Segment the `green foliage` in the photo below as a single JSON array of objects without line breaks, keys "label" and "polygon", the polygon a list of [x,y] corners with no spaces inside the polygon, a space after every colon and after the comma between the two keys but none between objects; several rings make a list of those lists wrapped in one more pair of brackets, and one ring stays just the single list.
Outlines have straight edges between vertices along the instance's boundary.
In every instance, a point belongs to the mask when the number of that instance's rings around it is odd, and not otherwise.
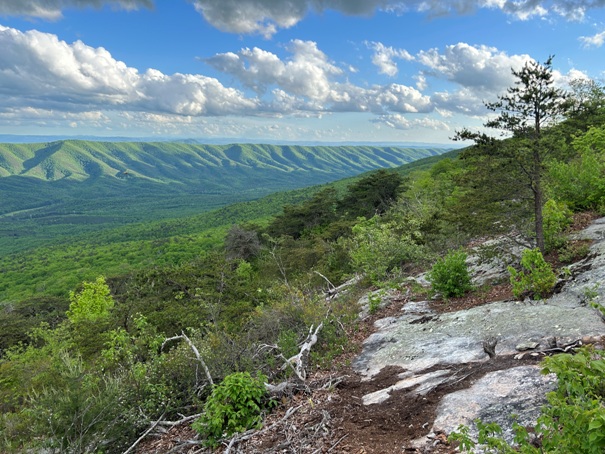
[{"label": "green foliage", "polygon": [[383,222],[376,216],[370,219],[360,218],[352,230],[353,235],[349,242],[349,253],[355,270],[363,273],[372,283],[377,283],[386,277],[387,273],[404,264],[421,258],[424,254],[423,249],[418,243],[422,233],[416,230],[409,230],[401,231],[401,226],[394,222]]},{"label": "green foliage", "polygon": [[267,406],[264,400],[266,394],[265,383],[267,378],[261,374],[254,378],[248,372],[239,372],[227,375],[220,384],[214,387],[204,406],[204,414],[191,426],[205,438],[209,446],[216,447],[220,439],[230,436],[237,432],[242,432],[251,428],[259,428],[262,422],[262,410]]},{"label": "green foliage", "polygon": [[567,241],[564,235],[565,230],[572,224],[572,213],[567,207],[565,203],[555,201],[554,199],[549,199],[545,204],[543,210],[544,219],[543,220],[545,243],[546,251],[562,248],[567,242]]},{"label": "green foliage", "polygon": [[368,306],[369,314],[373,314],[377,312],[380,307],[382,300],[383,295],[380,293],[372,293],[368,295],[369,308]]},{"label": "green foliage", "polygon": [[286,205],[283,209],[283,214],[276,216],[267,228],[268,234],[275,237],[284,236],[289,236],[296,239],[311,231],[321,229],[337,219],[335,210],[337,201],[337,193],[334,188],[328,187],[316,193],[310,200],[298,205]]},{"label": "green foliage", "polygon": [[115,443],[115,437],[128,440],[128,434],[133,435],[132,430],[134,426],[136,413],[129,415],[120,404],[123,382],[108,375],[101,377],[86,373],[86,369],[80,358],[64,354],[61,357],[63,363],[60,386],[50,383],[41,390],[32,392],[26,413],[32,422],[32,430],[36,438],[40,438],[42,447],[54,449],[60,452],[79,454],[102,451],[109,440]]},{"label": "green foliage", "polygon": [[541,298],[551,292],[556,282],[556,276],[550,264],[545,261],[540,250],[536,249],[525,249],[522,254],[521,263],[522,270],[518,271],[509,266],[510,280],[513,287],[513,293],[516,298],[520,298],[524,293],[528,292],[534,297]]},{"label": "green foliage", "polygon": [[0,306],[0,357],[2,352],[11,346],[29,342],[29,337],[28,333],[42,323],[47,323],[51,328],[56,326],[66,318],[65,313],[68,308],[68,302],[66,298],[39,296],[15,303],[6,303]]},{"label": "green foliage", "polygon": [[211,145],[174,143],[109,143],[69,140],[49,143],[23,144],[0,144],[0,198],[3,202],[0,208],[0,224],[6,233],[0,240],[0,254],[25,250],[44,245],[71,242],[74,236],[90,233],[94,241],[96,234],[116,227],[188,216],[239,202],[255,200],[273,193],[322,184],[382,167],[394,167],[424,157],[437,155],[445,150],[436,148],[326,147],[287,146],[253,144]]},{"label": "green foliage", "polygon": [[77,293],[73,291],[69,295],[70,305],[67,315],[68,319],[73,323],[90,322],[96,322],[100,320],[105,319],[109,316],[110,310],[114,307],[114,302],[107,284],[104,277],[99,277],[93,282],[83,282],[81,291]]},{"label": "green foliage", "polygon": [[[481,146],[485,146],[493,154],[500,153],[521,170],[519,174],[525,181],[525,186],[531,188],[534,211],[534,232],[538,248],[543,252],[545,251],[542,212],[544,200],[544,191],[545,161],[553,154],[553,150],[559,147],[558,136],[550,133],[549,128],[567,113],[570,105],[566,102],[567,94],[562,90],[555,87],[551,56],[542,64],[536,61],[527,61],[520,70],[513,69],[512,73],[516,80],[514,85],[508,88],[506,94],[498,96],[498,101],[485,104],[488,109],[499,113],[494,117],[484,124],[487,128],[493,128],[512,133],[513,137],[505,142],[490,137],[483,133],[475,133],[466,129],[456,134],[456,139],[471,139]],[[499,144],[505,146],[493,146]]]},{"label": "green foliage", "polygon": [[549,177],[550,193],[559,200],[568,203],[573,210],[584,210],[589,209],[603,211],[605,207],[605,125],[596,127],[592,127],[586,133],[575,138],[572,144],[577,156],[569,162],[552,162],[549,167]]},{"label": "green foliage", "polygon": [[472,289],[471,278],[466,263],[467,255],[462,249],[454,251],[450,251],[447,255],[436,262],[428,274],[428,279],[432,286],[433,290],[441,293],[446,297],[458,297],[462,296],[468,291]]},{"label": "green foliage", "polygon": [[513,430],[515,434],[514,445],[512,446],[504,440],[502,428],[497,423],[486,423],[478,419],[474,421],[478,431],[477,443],[471,438],[468,426],[460,425],[458,430],[449,435],[449,440],[458,442],[462,452],[472,452],[477,445],[481,446],[482,452],[498,454],[515,454],[519,453],[528,454],[538,454],[540,451],[529,443],[529,439],[527,430],[515,422],[513,425]]},{"label": "green foliage", "polygon": [[563,263],[573,263],[582,259],[586,257],[590,251],[590,246],[586,242],[580,241],[568,241],[558,250],[558,256],[559,260]]},{"label": "green foliage", "polygon": [[390,206],[394,203],[401,192],[403,180],[399,174],[380,169],[378,172],[372,173],[353,184],[348,187],[347,193],[339,203],[338,208],[339,212],[345,213],[345,216],[350,219],[354,219],[360,217],[364,217],[368,218],[385,213]]}]

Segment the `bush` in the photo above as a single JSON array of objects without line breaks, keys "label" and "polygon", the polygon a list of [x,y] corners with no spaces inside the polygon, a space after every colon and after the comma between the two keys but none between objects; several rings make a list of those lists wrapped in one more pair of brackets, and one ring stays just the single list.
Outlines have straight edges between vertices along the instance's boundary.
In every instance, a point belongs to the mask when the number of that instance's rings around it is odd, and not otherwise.
[{"label": "bush", "polygon": [[520,298],[524,293],[528,292],[534,297],[541,298],[551,292],[556,282],[556,276],[553,271],[552,266],[545,261],[540,249],[525,249],[522,254],[521,264],[522,270],[518,271],[509,266],[508,270],[511,276],[510,280],[513,287],[513,293],[516,298]]},{"label": "bush", "polygon": [[552,199],[550,199],[544,204],[543,216],[543,220],[545,243],[546,250],[549,251],[562,248],[566,245],[567,241],[564,234],[565,229],[571,225],[572,221],[572,213],[565,203],[559,203]]},{"label": "bush", "polygon": [[466,262],[467,254],[461,250],[452,251],[435,263],[428,275],[428,279],[432,286],[433,290],[441,293],[446,297],[458,297],[462,296],[468,291],[472,289],[471,281]]},{"label": "bush", "polygon": [[108,318],[110,311],[114,307],[114,302],[107,284],[104,277],[99,277],[93,282],[83,282],[81,291],[77,293],[73,291],[69,294],[70,305],[67,316],[71,322],[78,323],[87,321],[94,322]]},{"label": "bush", "polygon": [[221,438],[228,437],[237,432],[242,432],[252,428],[260,427],[262,420],[263,401],[266,395],[265,383],[266,377],[259,374],[255,379],[247,372],[238,372],[226,376],[222,383],[214,387],[204,406],[204,414],[191,426],[205,437],[209,446],[216,447]]},{"label": "bush", "polygon": [[359,218],[357,224],[352,228],[353,236],[349,241],[349,252],[354,270],[365,274],[372,283],[377,284],[387,277],[388,273],[405,264],[424,258],[424,251],[417,241],[420,237],[420,232],[414,230],[402,232],[398,225],[393,222],[383,222],[377,215],[371,219]]}]

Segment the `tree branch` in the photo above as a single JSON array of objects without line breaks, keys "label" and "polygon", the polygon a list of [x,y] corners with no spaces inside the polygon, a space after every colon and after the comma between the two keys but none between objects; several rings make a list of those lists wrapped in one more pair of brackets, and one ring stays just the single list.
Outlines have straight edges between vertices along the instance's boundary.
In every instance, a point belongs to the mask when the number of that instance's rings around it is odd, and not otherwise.
[{"label": "tree branch", "polygon": [[175,340],[184,339],[190,347],[193,352],[205,371],[206,376],[209,382],[213,387],[214,383],[208,368],[206,364],[200,354],[197,348],[186,334],[183,331],[181,335],[180,335],[165,339],[161,346],[160,351],[164,348],[165,344],[170,341]]},{"label": "tree branch", "polygon": [[157,420],[138,438],[127,450],[122,453],[124,454],[129,454],[144,438],[158,426],[162,420],[165,414],[166,413],[163,413],[158,420]]}]

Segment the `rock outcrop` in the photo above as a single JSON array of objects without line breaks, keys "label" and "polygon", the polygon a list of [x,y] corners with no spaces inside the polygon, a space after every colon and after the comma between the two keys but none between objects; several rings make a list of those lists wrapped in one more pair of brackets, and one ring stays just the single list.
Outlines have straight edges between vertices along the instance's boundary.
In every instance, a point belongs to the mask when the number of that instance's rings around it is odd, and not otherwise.
[{"label": "rock outcrop", "polygon": [[[394,386],[363,396],[363,405],[370,405],[385,402],[395,390],[405,390],[422,395],[449,382],[460,381],[459,365],[479,365],[492,360],[484,347],[489,338],[494,345],[497,358],[531,355],[537,356],[537,351],[564,346],[572,342],[595,342],[605,335],[605,324],[600,312],[591,306],[591,302],[600,303],[605,300],[605,289],[599,285],[605,281],[605,218],[596,221],[589,227],[575,235],[574,239],[592,241],[589,257],[569,267],[565,280],[559,283],[556,294],[544,300],[498,301],[454,312],[443,312],[432,309],[429,301],[416,301],[405,304],[400,315],[375,321],[376,332],[365,341],[363,351],[354,363],[354,370],[368,380],[389,365],[404,369]],[[547,392],[556,386],[556,377],[541,374],[539,364],[523,364],[508,360],[506,369],[490,372],[463,389],[445,396],[438,407],[433,425],[426,431],[450,433],[461,424],[470,425],[475,418],[499,423],[511,438],[512,414],[516,414],[518,423],[529,424],[537,418]],[[502,277],[509,260],[491,260],[490,265],[472,256],[469,261],[482,280]],[[415,444],[420,446],[429,439],[420,439]]]}]

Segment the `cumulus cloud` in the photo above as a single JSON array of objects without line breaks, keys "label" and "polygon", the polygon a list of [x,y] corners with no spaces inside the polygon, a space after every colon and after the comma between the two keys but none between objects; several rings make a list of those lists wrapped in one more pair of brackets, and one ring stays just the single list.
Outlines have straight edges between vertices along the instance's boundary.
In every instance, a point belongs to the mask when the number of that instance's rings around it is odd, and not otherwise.
[{"label": "cumulus cloud", "polygon": [[604,31],[591,36],[583,36],[578,39],[582,42],[582,43],[584,47],[600,47],[604,44],[605,40],[605,31]]},{"label": "cumulus cloud", "polygon": [[194,0],[195,9],[211,24],[222,31],[245,34],[260,34],[270,38],[279,29],[292,27],[312,11],[321,12],[327,10],[338,11],[347,15],[370,15],[376,11],[380,10],[403,14],[408,11],[418,11],[429,15],[464,14],[480,9],[496,9],[518,19],[522,20],[554,14],[561,16],[568,20],[582,20],[589,10],[605,7],[605,0],[459,0],[455,1],[437,0]]},{"label": "cumulus cloud", "polygon": [[225,115],[255,110],[259,104],[256,99],[246,98],[240,91],[223,86],[218,80],[204,76],[182,74],[166,75],[152,68],[142,74],[120,61],[115,60],[107,50],[88,46],[80,41],[70,44],[59,40],[55,35],[34,31],[23,32],[0,25],[0,92],[3,96],[3,106],[15,107],[50,108],[66,111],[100,109],[140,110],[181,115]]},{"label": "cumulus cloud", "polygon": [[319,50],[315,42],[307,41],[293,40],[288,48],[294,57],[287,61],[281,61],[277,55],[258,48],[249,49],[245,48],[236,53],[229,53],[219,54],[205,60],[209,64],[218,70],[236,77],[247,87],[261,93],[265,92],[269,86],[277,86],[292,94],[307,97],[313,99],[326,99],[330,94],[331,86],[330,77],[341,75],[343,70],[334,65],[323,52]]},{"label": "cumulus cloud", "polygon": [[417,129],[419,128],[445,131],[449,131],[450,127],[444,122],[428,117],[419,118],[411,120],[400,114],[392,114],[390,115],[383,115],[374,120],[375,123],[380,123],[394,129],[404,130]]},{"label": "cumulus cloud", "polygon": [[244,86],[253,90],[260,96],[271,90],[273,95],[271,110],[275,112],[290,113],[297,111],[316,112],[382,112],[386,111],[407,112],[426,112],[431,110],[430,98],[422,93],[416,88],[398,84],[391,84],[384,86],[361,87],[342,80],[346,72],[334,64],[317,46],[316,42],[293,40],[288,47],[291,57],[282,61],[277,55],[258,48],[249,49],[245,48],[236,53],[217,54],[205,61],[216,69],[238,79]]},{"label": "cumulus cloud", "polygon": [[60,18],[64,9],[69,8],[95,7],[99,7],[103,5],[108,5],[128,10],[132,10],[141,7],[153,7],[153,0],[3,0],[0,3],[0,15],[16,15],[41,18],[52,20]]},{"label": "cumulus cloud", "polygon": [[[438,0],[190,0],[198,12],[213,26],[223,31],[242,34],[261,34],[268,38],[279,30],[292,27],[313,11],[320,13],[326,10],[334,10],[346,15],[368,16],[379,10],[401,14],[410,11],[418,11],[432,16],[451,14],[465,14],[480,9],[495,9],[521,20],[555,14],[570,20],[582,20],[590,10],[605,7],[605,0],[458,0],[454,1]],[[0,15],[18,15],[42,18],[51,20],[60,18],[63,9],[79,7],[98,7],[106,5],[127,9],[134,9],[153,6],[155,0],[1,0],[0,5]]]},{"label": "cumulus cloud", "polygon": [[449,45],[441,53],[437,48],[419,52],[415,59],[427,68],[426,74],[445,79],[465,87],[473,87],[480,90],[489,91],[500,90],[511,85],[515,81],[510,68],[519,69],[532,58],[528,55],[509,55],[493,47],[481,46],[472,46],[466,43],[460,43],[453,45]]},{"label": "cumulus cloud", "polygon": [[379,68],[379,73],[392,77],[396,76],[398,72],[398,67],[395,60],[400,59],[409,61],[414,59],[405,49],[396,49],[392,47],[388,47],[381,43],[377,42],[373,42],[371,43],[367,43],[369,47],[373,49],[374,53],[372,57],[372,63]]}]

